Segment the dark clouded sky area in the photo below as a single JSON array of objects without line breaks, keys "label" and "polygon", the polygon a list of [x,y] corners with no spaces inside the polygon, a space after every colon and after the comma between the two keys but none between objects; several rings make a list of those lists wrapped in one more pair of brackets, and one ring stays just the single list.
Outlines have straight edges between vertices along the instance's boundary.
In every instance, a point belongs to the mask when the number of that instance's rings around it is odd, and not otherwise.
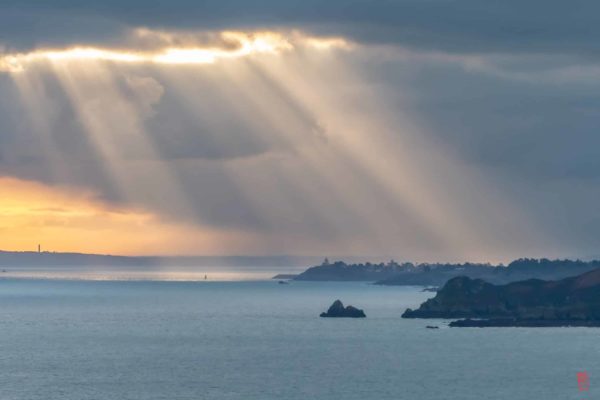
[{"label": "dark clouded sky area", "polygon": [[[592,1],[4,1],[0,4],[0,247],[27,248],[27,238],[63,237],[52,243],[57,249],[95,251],[89,242],[115,231],[115,239],[129,248],[98,240],[98,251],[144,254],[311,254],[311,255],[392,255],[407,260],[506,260],[520,256],[588,257],[600,255],[600,4]],[[140,228],[126,233],[140,243],[117,239],[124,224]],[[69,52],[73,48],[95,49],[96,53]],[[172,49],[187,50],[184,55],[169,53]],[[238,36],[223,35],[226,31],[240,32]]]}]

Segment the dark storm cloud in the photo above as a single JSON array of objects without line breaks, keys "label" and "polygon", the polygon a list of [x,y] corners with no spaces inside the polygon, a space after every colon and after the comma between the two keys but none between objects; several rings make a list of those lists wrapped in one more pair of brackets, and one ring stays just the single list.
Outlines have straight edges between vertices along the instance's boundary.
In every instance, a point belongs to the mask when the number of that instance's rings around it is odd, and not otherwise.
[{"label": "dark storm cloud", "polygon": [[3,46],[5,51],[24,51],[40,47],[60,47],[76,43],[85,43],[93,45],[104,45],[118,42],[129,28],[115,19],[107,19],[100,15],[85,13],[72,13],[63,9],[59,6],[53,7],[42,5],[37,6],[33,4],[26,6],[18,3],[14,4],[3,2],[0,6],[0,50]]},{"label": "dark storm cloud", "polygon": [[111,42],[127,27],[146,26],[152,28],[206,30],[219,29],[298,28],[324,34],[346,35],[359,42],[398,44],[414,48],[433,49],[455,52],[522,52],[567,53],[595,57],[599,54],[600,44],[597,38],[600,33],[600,3],[583,0],[564,2],[535,0],[521,1],[484,2],[476,0],[408,0],[386,1],[297,0],[231,1],[214,0],[204,1],[176,0],[168,1],[83,1],[73,0],[51,1],[30,1],[4,0],[0,6],[0,40],[10,47],[29,47],[44,43]]},{"label": "dark storm cloud", "polygon": [[[397,70],[409,68],[412,72],[404,73],[401,85],[403,94],[411,97],[414,110],[429,127],[431,134],[460,154],[465,161],[472,164],[505,169],[518,176],[526,175],[535,180],[581,178],[600,179],[600,136],[595,128],[600,120],[600,85],[593,80],[584,83],[558,84],[551,82],[541,83],[535,80],[536,72],[531,72],[532,80],[509,80],[488,74],[469,71],[447,65],[435,65],[419,63],[419,68],[411,68],[407,64],[393,65]],[[395,72],[383,72],[378,78],[385,82],[398,78],[400,74]]]}]

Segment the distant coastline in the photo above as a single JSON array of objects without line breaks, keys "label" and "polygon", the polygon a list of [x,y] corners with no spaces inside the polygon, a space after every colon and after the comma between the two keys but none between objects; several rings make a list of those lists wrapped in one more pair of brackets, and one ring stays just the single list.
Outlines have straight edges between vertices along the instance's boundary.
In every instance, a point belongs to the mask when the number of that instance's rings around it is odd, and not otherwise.
[{"label": "distant coastline", "polygon": [[322,257],[277,255],[273,256],[128,256],[44,251],[40,252],[28,251],[20,252],[0,250],[0,267],[4,268],[17,267],[46,267],[59,266],[63,267],[80,266],[140,267],[180,266],[184,267],[197,266],[229,266],[233,267],[242,266],[264,266],[268,267],[287,266],[301,267],[313,264],[319,261]]},{"label": "distant coastline", "polygon": [[475,279],[481,279],[491,283],[501,284],[534,278],[548,280],[555,280],[578,275],[600,267],[600,261],[562,260],[534,259],[518,259],[505,266],[501,264],[497,265],[477,263],[451,264],[452,263],[421,264],[389,262],[376,264],[372,263],[349,264],[339,261],[331,263],[327,260],[319,265],[309,268],[293,279],[300,281],[364,281],[382,285],[423,286],[431,286],[438,287],[444,285],[448,280],[458,276],[465,276]]},{"label": "distant coastline", "polygon": [[[399,263],[393,260],[386,263],[375,263],[366,261],[361,257],[347,257],[348,260],[359,260],[354,262],[335,261],[330,263],[327,259],[319,264],[321,257],[280,255],[270,256],[127,256],[43,251],[39,252],[31,251],[17,252],[0,250],[0,269],[10,269],[44,267],[83,267],[144,268],[150,270],[165,267],[282,267],[281,272],[271,278],[301,281],[357,281],[370,282],[380,285],[387,285],[441,287],[450,279],[459,276],[466,276],[473,279],[481,279],[494,284],[501,284],[533,278],[548,280],[556,280],[578,275],[600,267],[600,261],[529,259],[516,260],[507,265],[483,263]],[[285,267],[294,267],[292,271],[287,272]],[[304,268],[304,272],[296,273]]]}]

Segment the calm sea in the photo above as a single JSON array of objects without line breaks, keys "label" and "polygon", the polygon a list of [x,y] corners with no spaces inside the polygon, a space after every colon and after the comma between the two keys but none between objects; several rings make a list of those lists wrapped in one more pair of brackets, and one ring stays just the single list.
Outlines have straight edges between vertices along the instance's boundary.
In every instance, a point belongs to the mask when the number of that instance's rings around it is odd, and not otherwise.
[{"label": "calm sea", "polygon": [[[164,281],[145,276],[145,280],[118,280],[100,272],[60,279],[0,278],[0,400],[49,400],[258,399],[361,399],[565,399],[600,398],[600,328],[511,328],[469,329],[447,328],[444,321],[404,320],[399,317],[406,307],[415,307],[431,295],[417,288],[376,286],[363,283],[328,283],[294,282],[288,285],[262,280],[240,281]],[[317,316],[336,299],[364,309],[368,317],[362,320],[322,319]],[[576,373],[587,371],[590,381],[590,392],[579,392]],[[425,329],[426,325],[440,325],[440,330]]]}]

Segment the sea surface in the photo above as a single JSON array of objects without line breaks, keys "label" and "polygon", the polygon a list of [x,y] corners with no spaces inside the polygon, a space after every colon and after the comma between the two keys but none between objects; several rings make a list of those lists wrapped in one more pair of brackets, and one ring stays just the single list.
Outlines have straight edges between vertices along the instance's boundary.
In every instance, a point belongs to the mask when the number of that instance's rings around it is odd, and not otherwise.
[{"label": "sea surface", "polygon": [[[146,275],[142,278],[108,273],[53,276],[47,272],[41,275],[9,276],[0,279],[0,400],[120,400],[237,399],[243,400],[296,399],[396,399],[567,399],[600,398],[600,328],[449,328],[443,320],[407,320],[399,318],[406,307],[415,307],[433,294],[416,287],[385,287],[362,283],[292,282],[285,286],[242,271],[234,277],[247,279],[235,281],[218,280],[186,281],[179,275]],[[336,298],[365,310],[367,319],[326,319],[318,317]],[[587,372],[591,383],[589,392],[578,391],[577,372]],[[441,329],[426,329],[426,325],[437,325]]]}]

